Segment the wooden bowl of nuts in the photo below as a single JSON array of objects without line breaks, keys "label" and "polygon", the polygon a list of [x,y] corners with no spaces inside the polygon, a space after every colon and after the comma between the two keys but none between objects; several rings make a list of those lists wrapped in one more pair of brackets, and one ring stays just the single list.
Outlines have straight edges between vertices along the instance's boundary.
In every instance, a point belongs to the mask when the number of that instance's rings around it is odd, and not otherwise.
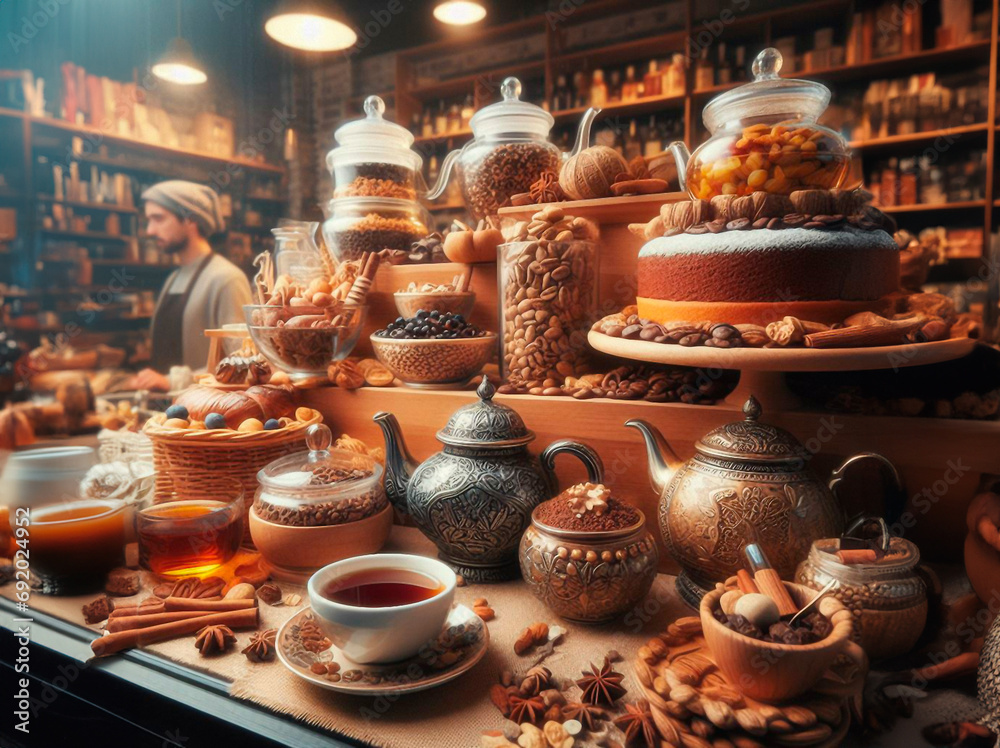
[{"label": "wooden bowl of nuts", "polygon": [[420,310],[412,319],[400,318],[372,334],[370,338],[374,352],[380,362],[405,384],[416,387],[453,386],[464,384],[481,371],[482,367],[494,358],[497,348],[497,334],[483,330],[467,322],[463,316],[435,311]]},{"label": "wooden bowl of nuts", "polygon": [[414,292],[400,291],[393,294],[397,311],[404,318],[414,317],[419,310],[446,312],[467,317],[471,314],[476,298],[475,292],[469,291],[420,291]]},{"label": "wooden bowl of nuts", "polygon": [[[833,596],[823,597],[817,605],[818,612],[829,621],[829,633],[819,640],[808,643],[793,644],[754,638],[721,622],[719,618],[725,617],[723,595],[730,592],[721,584],[702,598],[699,612],[706,642],[720,670],[747,696],[765,702],[777,702],[794,698],[812,689],[821,679],[839,655],[846,655],[863,670],[867,670],[867,657],[862,649],[850,640],[854,627],[852,614]],[[794,602],[801,608],[814,599],[816,591],[803,586],[785,582],[786,586]],[[728,616],[731,622],[734,618],[747,622],[742,616]]]}]

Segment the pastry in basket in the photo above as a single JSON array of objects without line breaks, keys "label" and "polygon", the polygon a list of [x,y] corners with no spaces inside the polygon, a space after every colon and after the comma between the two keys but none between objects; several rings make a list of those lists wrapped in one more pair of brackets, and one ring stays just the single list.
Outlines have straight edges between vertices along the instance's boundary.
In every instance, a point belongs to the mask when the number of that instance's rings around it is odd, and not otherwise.
[{"label": "pastry in basket", "polygon": [[240,350],[220,360],[213,374],[217,382],[223,384],[241,384],[258,385],[267,383],[270,379],[272,374],[272,368],[266,359],[247,340]]},{"label": "pastry in basket", "polygon": [[[173,406],[167,411],[163,426],[181,428],[227,428],[237,430],[261,430],[272,421],[280,425],[281,418],[295,419],[297,406],[295,389],[289,386],[256,385],[243,392],[224,391],[206,386],[198,386],[190,388],[177,397]],[[261,429],[253,428],[256,423],[261,423]],[[252,426],[245,426],[249,422],[253,422]]]}]

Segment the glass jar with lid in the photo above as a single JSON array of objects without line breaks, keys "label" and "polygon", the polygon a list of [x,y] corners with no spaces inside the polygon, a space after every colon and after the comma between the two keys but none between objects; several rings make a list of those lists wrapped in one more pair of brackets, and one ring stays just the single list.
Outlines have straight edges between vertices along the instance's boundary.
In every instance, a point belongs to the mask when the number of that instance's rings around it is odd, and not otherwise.
[{"label": "glass jar with lid", "polygon": [[422,185],[421,177],[422,159],[411,147],[415,137],[405,128],[384,118],[385,104],[379,96],[368,96],[363,104],[366,117],[345,124],[336,130],[335,139],[339,145],[328,153],[326,162],[334,182],[334,198],[351,197],[378,197],[405,200],[415,200]]},{"label": "glass jar with lid", "polygon": [[315,569],[343,558],[379,551],[385,541],[393,521],[392,509],[387,500],[383,484],[384,467],[370,455],[333,447],[332,431],[324,424],[315,424],[307,430],[306,441],[308,451],[291,454],[273,461],[258,472],[258,487],[249,516],[250,533],[257,548],[280,579],[304,579]]},{"label": "glass jar with lid", "polygon": [[[472,116],[469,124],[474,136],[463,148],[450,152],[443,162],[437,184],[428,192],[427,199],[434,200],[444,193],[453,170],[457,173],[466,207],[475,222],[494,214],[515,194],[527,192],[532,184],[545,172],[559,173],[563,155],[548,138],[555,119],[551,114],[540,107],[520,99],[521,85],[517,78],[509,77],[501,85],[502,101],[485,107]],[[580,125],[574,149],[568,156],[576,153],[589,143],[590,126],[599,110],[591,109],[585,113]]]},{"label": "glass jar with lid", "polygon": [[[917,568],[920,560],[919,550],[913,543],[901,537],[890,537],[884,520],[878,519],[882,534],[878,560],[872,563],[844,564],[836,554],[841,548],[841,537],[815,540],[807,557],[799,566],[794,577],[796,582],[818,590],[833,581],[838,583],[832,592],[855,616],[855,637],[871,659],[889,658],[911,651],[925,628],[928,610],[927,585]],[[860,527],[867,520],[861,520],[848,528],[847,535]]]},{"label": "glass jar with lid", "polygon": [[683,141],[672,143],[670,147],[677,160],[683,188],[694,198],[706,199],[727,194],[743,196],[757,191],[785,195],[797,190],[839,188],[848,174],[851,156],[846,141],[835,131],[818,124],[818,120],[829,104],[831,91],[821,83],[779,77],[783,57],[777,49],[767,48],[758,55],[753,64],[754,81],[717,96],[704,108],[703,121],[710,134],[710,138],[690,155]]},{"label": "glass jar with lid", "polygon": [[326,217],[323,226],[324,240],[338,261],[359,259],[364,252],[377,252],[384,249],[408,251],[413,243],[427,235],[431,219],[429,213],[417,201],[372,197],[352,197],[329,200],[324,210]]}]

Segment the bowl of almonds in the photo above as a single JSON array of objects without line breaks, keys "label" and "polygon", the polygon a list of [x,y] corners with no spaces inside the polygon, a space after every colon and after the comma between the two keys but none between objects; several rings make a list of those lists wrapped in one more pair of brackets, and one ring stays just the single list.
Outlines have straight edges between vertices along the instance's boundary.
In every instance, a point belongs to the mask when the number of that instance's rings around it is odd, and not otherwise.
[{"label": "bowl of almonds", "polygon": [[415,317],[420,310],[435,311],[468,317],[472,311],[476,297],[475,293],[468,290],[468,275],[462,274],[454,278],[452,282],[443,284],[427,283],[419,284],[411,282],[408,287],[394,293],[394,300],[398,313],[405,318]]}]

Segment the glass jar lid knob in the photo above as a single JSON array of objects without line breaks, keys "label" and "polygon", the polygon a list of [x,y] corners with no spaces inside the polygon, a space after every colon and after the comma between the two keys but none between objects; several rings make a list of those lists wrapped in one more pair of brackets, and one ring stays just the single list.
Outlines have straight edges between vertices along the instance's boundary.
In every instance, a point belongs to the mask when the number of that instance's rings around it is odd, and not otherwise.
[{"label": "glass jar lid knob", "polygon": [[501,84],[501,91],[504,101],[518,101],[522,90],[521,84],[518,78],[514,77],[506,77]]},{"label": "glass jar lid knob", "polygon": [[332,433],[329,427],[322,423],[318,423],[309,427],[306,432],[306,445],[311,452],[327,452],[333,442]]},{"label": "glass jar lid knob", "polygon": [[364,111],[368,119],[382,119],[385,111],[385,104],[381,97],[374,95],[366,97],[363,106]]},{"label": "glass jar lid knob", "polygon": [[757,55],[752,64],[752,71],[756,81],[773,80],[778,79],[783,62],[783,57],[778,49],[770,47],[763,50]]}]

